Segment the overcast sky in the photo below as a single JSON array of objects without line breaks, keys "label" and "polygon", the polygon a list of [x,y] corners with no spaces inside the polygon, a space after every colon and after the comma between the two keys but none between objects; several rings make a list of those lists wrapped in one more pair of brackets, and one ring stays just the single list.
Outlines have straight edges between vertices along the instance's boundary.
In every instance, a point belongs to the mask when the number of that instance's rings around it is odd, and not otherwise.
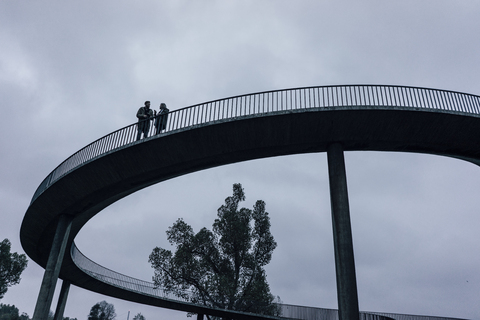
[{"label": "overcast sky", "polygon": [[[0,0],[0,103],[3,114],[0,118],[1,165],[0,170],[0,240],[10,238],[13,251],[24,253],[19,240],[19,228],[32,196],[39,184],[58,164],[79,149],[106,134],[136,121],[135,112],[148,99],[156,110],[162,101],[172,110],[206,101],[251,92],[306,86],[356,84],[383,84],[428,87],[480,94],[480,1],[417,0],[257,1],[122,1],[28,1]],[[468,162],[435,156],[400,153],[347,152],[346,159],[360,310],[480,319],[480,196],[480,168]],[[247,198],[243,206],[251,208],[257,199],[265,200],[278,246],[266,271],[271,289],[284,303],[337,309],[326,155],[322,153],[272,158],[219,167],[173,179],[122,199],[93,218],[75,239],[80,250],[95,261],[111,269],[148,281],[154,275],[147,258],[155,246],[170,248],[164,231],[180,216],[197,231],[203,226],[211,228],[217,209],[232,192],[233,183],[242,182]],[[148,319],[185,319],[185,313],[125,302],[72,286],[64,315],[85,320],[93,304],[103,300],[114,304],[119,320],[141,312]],[[44,270],[31,260],[19,284],[9,289],[1,303],[12,304],[32,316]]]}]

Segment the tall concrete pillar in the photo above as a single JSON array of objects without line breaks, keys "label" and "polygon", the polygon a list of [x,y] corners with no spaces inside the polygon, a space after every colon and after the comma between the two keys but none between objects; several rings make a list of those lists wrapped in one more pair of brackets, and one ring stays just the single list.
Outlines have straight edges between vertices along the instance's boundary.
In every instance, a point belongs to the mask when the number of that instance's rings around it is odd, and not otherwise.
[{"label": "tall concrete pillar", "polygon": [[57,305],[55,312],[54,319],[52,320],[63,320],[63,317],[66,304],[69,290],[70,286],[70,282],[66,280],[63,280],[61,289]]},{"label": "tall concrete pillar", "polygon": [[40,290],[32,320],[47,320],[52,302],[54,293],[65,251],[71,227],[72,218],[67,215],[60,216],[50,252]]},{"label": "tall concrete pillar", "polygon": [[346,320],[359,319],[359,310],[355,268],[353,246],[348,197],[345,165],[343,147],[340,143],[335,143],[328,146],[327,150],[330,190],[331,205],[333,229],[335,259],[337,290],[337,296],[339,312],[339,320]]}]

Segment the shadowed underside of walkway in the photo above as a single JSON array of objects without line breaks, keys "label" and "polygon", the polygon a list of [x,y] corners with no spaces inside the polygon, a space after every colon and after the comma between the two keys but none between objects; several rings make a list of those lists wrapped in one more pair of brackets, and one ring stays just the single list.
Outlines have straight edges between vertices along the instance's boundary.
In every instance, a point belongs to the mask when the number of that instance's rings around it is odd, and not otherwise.
[{"label": "shadowed underside of walkway", "polygon": [[[32,260],[45,268],[59,216],[67,214],[73,217],[72,229],[68,242],[73,254],[66,254],[59,276],[80,287],[114,297],[141,303],[190,312],[233,317],[230,311],[212,309],[171,298],[161,298],[131,289],[120,279],[117,285],[94,274],[102,274],[104,268],[92,262],[91,267],[78,267],[78,251],[73,243],[75,237],[87,221],[110,204],[145,187],[195,171],[248,160],[294,154],[324,152],[331,143],[339,142],[346,151],[367,150],[427,153],[458,158],[480,165],[480,101],[478,96],[440,90],[387,86],[339,86],[292,89],[267,92],[222,99],[178,110],[170,113],[166,130],[160,134],[135,142],[136,124],[126,127],[102,138],[81,150],[59,166],[44,180],[35,194],[25,215],[20,234],[23,248]],[[257,316],[233,312],[235,318],[253,318]]]}]

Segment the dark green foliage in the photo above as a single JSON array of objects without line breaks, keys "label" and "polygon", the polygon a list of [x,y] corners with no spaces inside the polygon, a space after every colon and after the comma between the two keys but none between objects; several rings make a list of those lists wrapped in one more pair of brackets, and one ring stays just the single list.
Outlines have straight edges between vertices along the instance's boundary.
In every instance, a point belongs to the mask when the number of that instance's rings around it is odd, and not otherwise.
[{"label": "dark green foliage", "polygon": [[133,320],[146,320],[146,318],[140,313],[138,313],[138,314],[134,316]]},{"label": "dark green foliage", "polygon": [[115,310],[113,304],[110,304],[105,301],[100,301],[102,302],[97,303],[92,307],[88,316],[88,320],[111,320],[115,319],[116,315]]},{"label": "dark green foliage", "polygon": [[11,253],[10,254],[11,244],[8,239],[4,239],[0,244],[0,299],[2,299],[10,286],[14,285],[19,283],[21,279],[20,276],[22,272],[23,272],[27,265],[27,260],[25,254]]},{"label": "dark green foliage", "polygon": [[276,243],[270,231],[270,220],[263,201],[257,201],[252,210],[244,208],[239,209],[239,202],[246,200],[241,184],[233,184],[233,196],[227,198],[224,204],[218,210],[218,217],[213,224],[213,231],[203,228],[195,235],[192,227],[179,218],[167,232],[167,236],[170,243],[176,247],[176,253],[156,246],[148,259],[155,271],[153,279],[156,286],[192,302],[217,308],[271,315],[278,315],[279,311],[267,282],[264,268],[271,260],[273,251],[276,247]]},{"label": "dark green foliage", "polygon": [[10,305],[0,304],[0,320],[30,320],[29,316],[25,313],[19,314],[19,309],[14,306],[16,305]]}]

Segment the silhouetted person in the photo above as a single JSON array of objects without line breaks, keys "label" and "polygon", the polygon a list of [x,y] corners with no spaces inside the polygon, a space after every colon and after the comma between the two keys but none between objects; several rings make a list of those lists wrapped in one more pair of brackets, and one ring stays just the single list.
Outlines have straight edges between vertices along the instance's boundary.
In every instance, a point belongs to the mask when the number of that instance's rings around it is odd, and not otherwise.
[{"label": "silhouetted person", "polygon": [[155,131],[157,135],[159,133],[166,128],[167,121],[169,109],[167,108],[165,103],[161,103],[160,105],[160,109],[158,113],[156,116],[154,124],[156,130]]},{"label": "silhouetted person", "polygon": [[144,107],[140,107],[137,113],[138,123],[138,127],[137,140],[141,139],[141,135],[143,132],[144,138],[148,137],[148,131],[149,133],[151,119],[153,116],[153,112],[150,108],[150,101],[145,101],[145,103]]}]

